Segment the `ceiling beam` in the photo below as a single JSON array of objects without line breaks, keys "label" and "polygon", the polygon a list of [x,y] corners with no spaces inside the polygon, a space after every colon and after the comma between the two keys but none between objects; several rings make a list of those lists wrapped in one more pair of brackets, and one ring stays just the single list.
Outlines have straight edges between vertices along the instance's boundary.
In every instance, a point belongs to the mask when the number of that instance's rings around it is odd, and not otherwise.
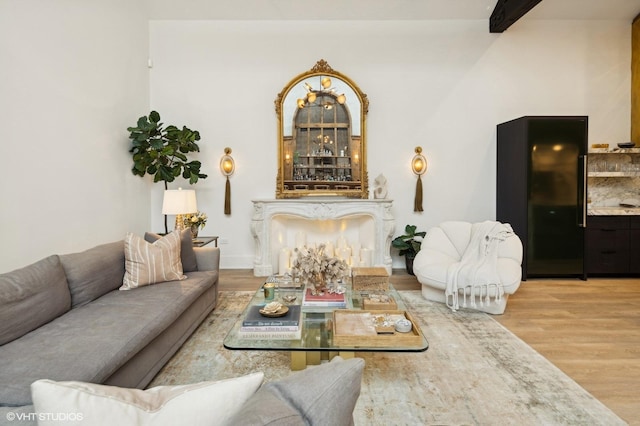
[{"label": "ceiling beam", "polygon": [[498,1],[489,19],[490,33],[499,33],[503,32],[528,12],[539,3],[543,0],[498,0]]}]

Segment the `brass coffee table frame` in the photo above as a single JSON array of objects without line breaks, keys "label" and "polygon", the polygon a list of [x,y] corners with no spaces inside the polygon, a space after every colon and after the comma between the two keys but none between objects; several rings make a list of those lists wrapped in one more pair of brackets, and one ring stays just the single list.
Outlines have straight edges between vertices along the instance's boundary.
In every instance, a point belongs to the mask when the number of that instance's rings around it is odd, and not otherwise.
[{"label": "brass coffee table frame", "polygon": [[[428,341],[422,335],[421,343],[415,346],[379,347],[373,346],[338,346],[333,344],[333,335],[332,324],[334,307],[312,308],[302,307],[302,335],[300,339],[290,340],[258,339],[248,339],[240,336],[239,332],[242,322],[251,306],[266,304],[262,287],[254,295],[241,315],[226,336],[223,343],[224,347],[231,350],[277,350],[291,352],[291,370],[302,370],[308,365],[316,365],[337,355],[343,358],[353,358],[356,351],[361,352],[422,352],[428,349]],[[353,291],[348,284],[346,296],[347,304],[346,309],[362,309],[362,300],[369,292]],[[293,304],[302,304],[303,289],[276,288],[275,295],[275,300],[284,304],[282,295],[294,293],[297,297]],[[398,292],[390,284],[390,288],[386,293],[392,296],[397,304],[397,310],[408,310]]]}]

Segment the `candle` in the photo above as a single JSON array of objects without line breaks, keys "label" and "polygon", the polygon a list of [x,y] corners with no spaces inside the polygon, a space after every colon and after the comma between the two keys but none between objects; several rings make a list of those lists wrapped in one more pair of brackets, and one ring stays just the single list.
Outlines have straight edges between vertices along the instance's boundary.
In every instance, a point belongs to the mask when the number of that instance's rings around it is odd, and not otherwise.
[{"label": "candle", "polygon": [[336,251],[338,257],[343,260],[348,261],[351,255],[351,251],[350,248],[346,247],[344,248],[338,248]]},{"label": "candle", "polygon": [[306,246],[306,234],[303,232],[301,231],[296,233],[296,247],[299,248]]},{"label": "candle", "polygon": [[347,242],[344,236],[342,235],[341,234],[337,241],[337,248],[340,249],[347,247]]},{"label": "candle", "polygon": [[330,257],[334,257],[335,253],[335,249],[333,243],[329,241],[325,245],[325,254]]},{"label": "candle", "polygon": [[359,255],[361,247],[361,244],[358,242],[356,242],[351,245],[351,250],[354,255]]},{"label": "candle", "polygon": [[279,257],[279,263],[278,272],[280,275],[284,275],[285,273],[290,272],[290,259],[291,253],[289,249],[287,248],[283,248],[280,250]]},{"label": "candle", "polygon": [[361,264],[364,263],[363,267],[368,267],[372,266],[373,262],[373,253],[371,249],[367,248],[362,248],[360,251]]}]

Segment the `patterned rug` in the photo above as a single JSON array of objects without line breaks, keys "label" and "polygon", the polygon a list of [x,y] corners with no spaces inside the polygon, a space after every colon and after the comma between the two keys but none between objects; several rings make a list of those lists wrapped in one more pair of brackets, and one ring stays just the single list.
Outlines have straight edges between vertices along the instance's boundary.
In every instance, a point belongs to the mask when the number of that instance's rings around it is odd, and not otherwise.
[{"label": "patterned rug", "polygon": [[[355,353],[366,361],[361,393],[354,414],[355,425],[622,425],[627,424],[561,371],[488,315],[470,311],[452,312],[443,305],[424,300],[419,291],[401,291],[402,297],[421,327],[430,344],[429,350],[422,353]],[[257,371],[264,371],[266,382],[290,375],[288,353],[272,351],[229,351],[221,344],[227,332],[238,318],[251,296],[252,292],[221,292],[217,307],[156,377],[149,386],[181,384],[235,377]]]}]

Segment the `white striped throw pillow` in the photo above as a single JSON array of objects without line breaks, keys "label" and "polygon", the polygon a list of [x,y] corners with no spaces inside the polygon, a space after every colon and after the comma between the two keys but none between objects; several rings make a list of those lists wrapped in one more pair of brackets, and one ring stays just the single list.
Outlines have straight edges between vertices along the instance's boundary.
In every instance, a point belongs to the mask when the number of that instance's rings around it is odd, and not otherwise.
[{"label": "white striped throw pillow", "polygon": [[179,231],[174,231],[153,243],[149,243],[142,238],[132,233],[127,234],[124,241],[125,255],[125,272],[122,285],[119,290],[127,290],[148,285],[167,281],[182,280],[188,278],[184,275],[180,256],[181,240]]}]

